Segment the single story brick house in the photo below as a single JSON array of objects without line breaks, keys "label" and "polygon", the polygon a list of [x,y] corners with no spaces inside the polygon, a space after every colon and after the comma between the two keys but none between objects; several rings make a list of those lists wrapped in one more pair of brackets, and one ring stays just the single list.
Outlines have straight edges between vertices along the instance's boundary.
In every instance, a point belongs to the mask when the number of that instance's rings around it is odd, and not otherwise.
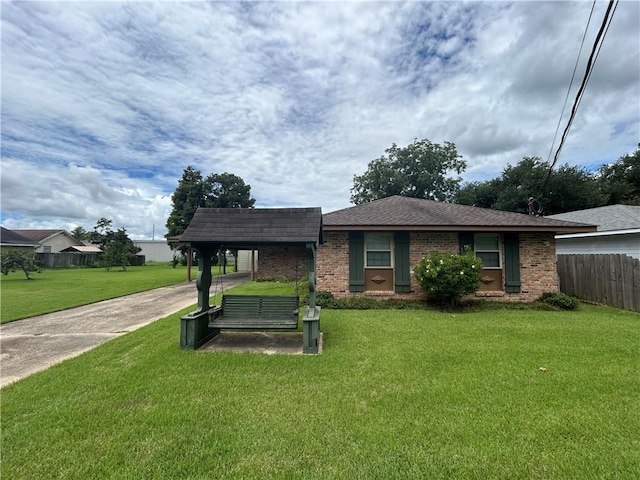
[{"label": "single story brick house", "polygon": [[[317,291],[330,291],[336,297],[359,295],[400,298],[415,298],[425,296],[412,272],[422,257],[433,251],[458,253],[468,244],[484,262],[483,278],[477,296],[506,301],[533,301],[544,292],[558,290],[556,259],[555,235],[563,233],[584,233],[596,231],[596,227],[591,225],[455,204],[398,196],[392,196],[322,215],[323,243],[319,246],[317,256]],[[269,273],[260,268],[261,275]]]}]

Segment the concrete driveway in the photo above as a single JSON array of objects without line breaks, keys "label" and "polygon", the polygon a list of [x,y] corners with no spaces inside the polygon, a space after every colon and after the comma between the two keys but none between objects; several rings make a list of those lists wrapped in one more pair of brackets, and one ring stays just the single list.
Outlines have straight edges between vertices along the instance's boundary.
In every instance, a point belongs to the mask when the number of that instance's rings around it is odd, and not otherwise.
[{"label": "concrete driveway", "polygon": [[[197,303],[197,292],[195,281],[152,290],[62,311],[11,322],[0,326],[0,386],[4,386],[62,361],[76,356],[101,344],[186,308]],[[236,286],[249,280],[249,274],[244,272],[224,275],[224,290]]]}]

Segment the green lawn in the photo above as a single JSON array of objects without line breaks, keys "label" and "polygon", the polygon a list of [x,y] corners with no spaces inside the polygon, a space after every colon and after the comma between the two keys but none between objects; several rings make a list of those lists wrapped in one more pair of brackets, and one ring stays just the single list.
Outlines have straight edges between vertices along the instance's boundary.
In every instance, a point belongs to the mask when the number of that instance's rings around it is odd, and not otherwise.
[{"label": "green lawn", "polygon": [[[323,310],[324,353],[315,357],[179,351],[179,314],[165,318],[77,357],[2,389],[2,478],[22,479],[85,478],[147,479],[276,478],[299,479],[640,479],[640,354],[640,315],[604,307],[582,306],[580,312],[499,310],[464,313],[406,310]],[[239,292],[266,288],[277,294],[278,289],[254,284],[240,287]]]},{"label": "green lawn", "polygon": [[[180,266],[174,269],[167,263],[158,263],[140,267],[128,267],[126,271],[115,269],[108,271],[102,268],[62,269],[46,269],[39,273],[32,273],[32,280],[27,280],[22,272],[13,272],[6,276],[0,276],[1,323],[78,306],[142,291],[183,282],[186,277],[186,268]],[[194,278],[198,267],[191,272]]]}]

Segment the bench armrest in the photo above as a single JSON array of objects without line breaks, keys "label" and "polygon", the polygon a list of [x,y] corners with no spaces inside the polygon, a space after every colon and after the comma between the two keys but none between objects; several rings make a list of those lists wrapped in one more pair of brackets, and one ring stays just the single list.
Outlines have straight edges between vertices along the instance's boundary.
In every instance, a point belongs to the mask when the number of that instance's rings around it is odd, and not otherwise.
[{"label": "bench armrest", "polygon": [[221,306],[216,306],[211,308],[208,312],[209,316],[209,321],[215,320],[216,319],[222,315],[223,311],[223,307]]}]

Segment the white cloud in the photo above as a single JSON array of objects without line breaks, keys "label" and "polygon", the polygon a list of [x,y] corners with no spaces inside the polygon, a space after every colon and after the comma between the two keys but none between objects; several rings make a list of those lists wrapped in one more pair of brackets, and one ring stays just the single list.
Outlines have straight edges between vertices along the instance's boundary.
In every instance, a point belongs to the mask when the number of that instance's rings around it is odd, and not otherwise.
[{"label": "white cloud", "polygon": [[[393,142],[404,146],[415,138],[454,142],[469,164],[464,179],[475,180],[497,177],[507,163],[516,163],[524,156],[548,154],[590,8],[584,2],[431,2],[256,2],[252,3],[198,2],[15,2],[2,5],[2,220],[5,227],[91,227],[104,215],[139,238],[162,234],[170,208],[170,196],[187,164],[207,173],[226,171],[241,176],[251,187],[258,206],[322,206],[325,212],[348,206],[353,176],[358,175]],[[583,165],[604,163],[632,150],[640,138],[640,15],[635,2],[620,2],[560,161]],[[605,6],[597,4],[577,76],[579,80]]]}]

